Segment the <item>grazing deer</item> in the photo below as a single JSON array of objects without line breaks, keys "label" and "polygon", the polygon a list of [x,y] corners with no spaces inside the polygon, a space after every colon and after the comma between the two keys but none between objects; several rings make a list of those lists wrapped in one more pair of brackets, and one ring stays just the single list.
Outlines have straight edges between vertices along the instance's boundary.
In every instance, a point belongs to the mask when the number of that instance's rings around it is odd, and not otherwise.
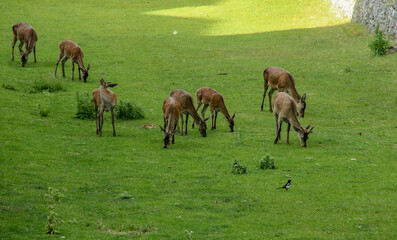
[{"label": "grazing deer", "polygon": [[206,110],[207,110],[208,106],[210,107],[211,116],[212,120],[212,130],[216,129],[216,123],[217,115],[219,111],[226,117],[231,132],[233,132],[235,113],[231,118],[226,108],[222,95],[216,91],[212,89],[207,87],[203,87],[203,88],[198,89],[196,93],[197,101],[197,106],[196,110],[199,111],[198,110],[203,103],[205,105],[204,106],[201,112],[202,116],[203,120],[204,119]]},{"label": "grazing deer", "polygon": [[203,120],[201,119],[196,110],[194,107],[193,100],[192,96],[186,91],[185,90],[177,89],[178,90],[173,90],[170,94],[170,96],[175,98],[180,104],[182,108],[181,117],[182,129],[181,134],[183,137],[183,114],[186,114],[185,133],[186,134],[187,134],[187,130],[188,118],[189,114],[193,116],[194,121],[198,126],[199,131],[202,136],[202,137],[206,137],[206,129],[207,129],[205,121],[209,120],[208,119],[208,118]]},{"label": "grazing deer", "polygon": [[81,80],[81,71],[82,73],[84,82],[87,82],[86,81],[88,77],[88,71],[90,67],[89,63],[86,69],[83,62],[83,59],[84,55],[80,47],[75,43],[71,41],[64,41],[59,44],[59,47],[60,51],[59,56],[56,65],[54,76],[56,77],[57,68],[60,61],[63,57],[62,63],[62,67],[63,77],[65,77],[64,65],[66,61],[70,58],[71,59],[72,69],[72,80],[74,80],[74,64],[77,63],[78,67],[79,76],[79,80]]},{"label": "grazing deer", "polygon": [[[15,23],[12,27],[14,38],[12,45],[12,57],[11,61],[14,61],[14,47],[16,43],[16,42],[19,38],[20,43],[18,47],[21,55],[22,67],[25,67],[27,63],[28,57],[32,50],[33,50],[34,56],[34,63],[36,63],[36,53],[35,49],[36,43],[38,40],[37,34],[33,27],[32,27],[26,23],[22,22]],[[25,52],[23,52],[22,47],[24,43],[25,45]]]},{"label": "grazing deer", "polygon": [[309,130],[310,124],[305,128],[301,126],[297,118],[297,109],[295,101],[288,94],[283,92],[276,93],[273,103],[274,115],[276,123],[276,138],[273,144],[277,144],[278,140],[282,140],[281,139],[280,135],[282,122],[286,122],[288,124],[287,129],[287,137],[286,144],[289,144],[289,133],[291,125],[292,125],[298,135],[302,147],[306,147],[306,143],[308,139],[308,134],[312,133],[313,127]]},{"label": "grazing deer", "polygon": [[172,139],[172,144],[174,144],[174,137],[176,130],[177,125],[179,130],[178,119],[179,121],[179,115],[181,114],[182,108],[179,102],[173,97],[169,97],[164,101],[163,106],[163,110],[164,128],[160,126],[160,128],[163,132],[164,133],[163,140],[163,144],[164,142],[163,148],[167,148],[170,144],[170,139]]},{"label": "grazing deer", "polygon": [[[102,136],[103,118],[103,112],[106,111],[111,111],[112,118],[113,132],[113,136],[116,136],[116,134],[114,122],[114,112],[117,102],[117,95],[110,90],[106,88],[110,87],[114,87],[118,85],[117,83],[105,82],[103,78],[99,80],[101,85],[99,89],[95,89],[92,93],[93,100],[94,104],[96,119],[96,131],[97,135]],[[98,106],[100,107],[99,112],[98,110]]]},{"label": "grazing deer", "polygon": [[280,92],[286,92],[293,98],[297,105],[298,115],[303,118],[306,106],[306,93],[301,98],[296,90],[295,85],[295,81],[291,74],[285,70],[281,68],[275,67],[269,67],[264,70],[263,74],[264,78],[264,91],[262,103],[261,107],[261,111],[263,111],[264,101],[269,85],[271,88],[269,92],[269,104],[270,112],[272,112],[272,105],[271,101],[273,92],[277,90]]}]

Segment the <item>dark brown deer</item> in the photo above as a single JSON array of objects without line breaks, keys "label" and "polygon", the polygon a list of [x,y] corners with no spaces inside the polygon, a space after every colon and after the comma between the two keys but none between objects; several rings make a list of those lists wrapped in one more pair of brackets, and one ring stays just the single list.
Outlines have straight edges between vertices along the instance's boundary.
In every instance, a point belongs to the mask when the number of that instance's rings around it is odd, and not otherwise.
[{"label": "dark brown deer", "polygon": [[184,123],[183,118],[183,114],[186,114],[185,130],[185,134],[187,134],[187,130],[188,118],[189,114],[193,116],[194,121],[198,126],[199,131],[202,136],[202,137],[206,137],[206,129],[207,129],[205,121],[209,119],[208,118],[203,120],[201,119],[196,110],[193,103],[193,99],[192,97],[187,91],[179,89],[178,89],[171,91],[170,96],[175,98],[180,104],[182,108],[181,117],[182,127],[181,134],[183,137],[183,125]]},{"label": "dark brown deer", "polygon": [[[117,104],[117,95],[110,90],[106,88],[110,87],[114,87],[118,85],[117,83],[113,83],[104,81],[104,79],[100,79],[100,87],[99,89],[95,89],[92,93],[95,111],[96,119],[96,131],[97,135],[102,136],[103,118],[103,112],[106,111],[111,111],[112,118],[113,132],[113,136],[116,136],[116,134],[114,122],[114,111]],[[99,106],[99,110],[98,112],[98,108]]]},{"label": "dark brown deer", "polygon": [[56,77],[57,68],[60,61],[63,57],[62,63],[62,67],[63,77],[65,77],[64,65],[66,61],[70,58],[71,59],[72,69],[72,80],[74,80],[74,64],[77,63],[78,67],[79,76],[79,80],[81,80],[81,71],[82,73],[84,82],[86,82],[88,77],[88,70],[90,69],[90,65],[88,64],[87,68],[85,68],[83,60],[84,55],[81,48],[75,43],[71,41],[64,41],[59,44],[60,53],[57,61],[56,64],[54,76]]},{"label": "dark brown deer", "polygon": [[216,121],[218,112],[221,112],[226,118],[231,132],[233,132],[235,113],[231,118],[226,108],[222,95],[216,91],[212,89],[207,87],[199,88],[196,92],[197,102],[197,106],[196,110],[199,111],[198,110],[203,103],[205,105],[204,106],[201,112],[203,120],[205,117],[205,113],[209,105],[211,114],[212,120],[212,130],[216,129]]},{"label": "dark brown deer", "polygon": [[182,108],[180,104],[175,98],[171,97],[169,97],[164,101],[162,111],[163,109],[164,128],[160,126],[160,128],[163,132],[164,133],[163,140],[163,148],[167,148],[170,144],[170,138],[173,145],[174,143],[174,138],[177,126],[179,128],[178,122],[180,114],[181,114]]},{"label": "dark brown deer", "polygon": [[273,144],[277,144],[278,141],[281,140],[280,134],[281,130],[282,122],[286,122],[288,124],[287,129],[287,137],[286,144],[289,144],[289,133],[291,125],[292,125],[298,136],[302,147],[306,147],[306,144],[308,139],[308,135],[311,133],[314,127],[312,127],[309,131],[310,125],[305,128],[301,126],[297,118],[297,109],[295,101],[286,93],[282,92],[276,93],[273,103],[274,115],[276,123],[276,138]]},{"label": "dark brown deer", "polygon": [[277,90],[280,92],[285,92],[289,94],[297,104],[297,115],[303,118],[306,107],[306,93],[301,98],[296,90],[295,85],[295,81],[291,74],[285,70],[281,68],[275,67],[270,67],[265,69],[263,73],[264,79],[264,91],[261,108],[261,111],[263,111],[264,101],[268,88],[270,85],[269,98],[269,111],[272,112],[272,105],[271,101],[273,92]]},{"label": "dark brown deer", "polygon": [[[14,38],[12,45],[12,57],[11,61],[14,61],[14,47],[16,43],[17,40],[21,41],[18,47],[21,55],[22,67],[26,67],[29,55],[33,49],[34,59],[34,63],[36,63],[36,43],[38,40],[37,34],[33,27],[32,27],[26,23],[22,22],[15,23],[12,27]],[[25,43],[25,53],[22,49],[22,47]]]}]

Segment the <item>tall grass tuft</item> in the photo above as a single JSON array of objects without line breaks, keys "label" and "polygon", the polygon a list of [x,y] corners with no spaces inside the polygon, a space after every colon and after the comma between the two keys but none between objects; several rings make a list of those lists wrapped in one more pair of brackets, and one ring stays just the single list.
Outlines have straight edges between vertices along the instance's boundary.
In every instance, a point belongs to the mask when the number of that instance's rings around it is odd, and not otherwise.
[{"label": "tall grass tuft", "polygon": [[76,117],[80,119],[95,119],[95,113],[93,104],[92,99],[89,95],[88,93],[79,94],[79,91],[76,91],[77,107]]},{"label": "tall grass tuft", "polygon": [[38,80],[35,80],[33,83],[32,89],[31,89],[30,93],[36,93],[46,91],[51,93],[54,92],[65,91],[66,89],[64,85],[59,81],[53,80],[49,80],[42,79]]},{"label": "tall grass tuft", "polygon": [[373,41],[368,45],[371,50],[374,54],[376,56],[386,55],[386,51],[388,43],[388,42],[384,37],[382,31],[379,30],[379,22],[375,30],[375,40]]},{"label": "tall grass tuft", "polygon": [[129,120],[136,119],[141,119],[145,117],[143,108],[139,105],[133,102],[126,100],[128,101],[120,101],[119,104],[117,104],[115,111],[116,118],[119,119]]}]

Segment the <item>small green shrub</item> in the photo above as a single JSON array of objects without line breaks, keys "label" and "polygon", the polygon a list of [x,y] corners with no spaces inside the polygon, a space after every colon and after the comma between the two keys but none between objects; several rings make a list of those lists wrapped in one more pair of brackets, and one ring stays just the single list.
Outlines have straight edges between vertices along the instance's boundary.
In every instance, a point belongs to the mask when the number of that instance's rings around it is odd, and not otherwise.
[{"label": "small green shrub", "polygon": [[122,119],[126,120],[135,119],[140,119],[144,118],[144,112],[143,108],[139,105],[134,103],[135,102],[127,101],[121,101],[116,105],[115,114],[117,119]]},{"label": "small green shrub", "polygon": [[48,192],[49,193],[44,196],[49,199],[49,205],[50,213],[48,217],[47,218],[47,223],[45,227],[44,228],[44,233],[54,235],[59,232],[59,225],[63,223],[63,220],[57,217],[58,214],[54,211],[57,202],[60,202],[61,200],[64,196],[58,189],[54,189],[51,187],[49,187]]},{"label": "small green shrub", "polygon": [[274,163],[274,159],[268,155],[264,157],[263,157],[261,161],[260,162],[260,169],[274,169],[276,168]]},{"label": "small green shrub", "polygon": [[248,172],[247,168],[239,163],[238,160],[234,160],[231,172],[235,174],[248,174]]},{"label": "small green shrub", "polygon": [[128,194],[128,192],[124,191],[123,193],[119,194],[119,198],[123,200],[128,200],[133,199],[135,198],[131,196],[133,195]]},{"label": "small green shrub", "polygon": [[368,45],[371,50],[374,54],[375,56],[379,56],[384,55],[386,54],[387,44],[388,46],[388,41],[383,37],[383,33],[379,30],[379,22],[375,30],[375,40],[373,41]]},{"label": "small green shrub", "polygon": [[77,104],[77,108],[76,117],[80,119],[95,119],[95,112],[92,99],[88,93],[84,93],[80,95],[78,90],[76,93]]},{"label": "small green shrub", "polygon": [[2,85],[2,86],[4,89],[11,90],[15,91],[16,90],[14,86],[6,83],[5,83],[3,84]]},{"label": "small green shrub", "polygon": [[43,79],[39,80],[35,80],[33,83],[32,90],[29,92],[34,93],[46,91],[49,92],[54,92],[65,91],[66,89],[63,84],[59,81],[53,80],[46,80]]}]

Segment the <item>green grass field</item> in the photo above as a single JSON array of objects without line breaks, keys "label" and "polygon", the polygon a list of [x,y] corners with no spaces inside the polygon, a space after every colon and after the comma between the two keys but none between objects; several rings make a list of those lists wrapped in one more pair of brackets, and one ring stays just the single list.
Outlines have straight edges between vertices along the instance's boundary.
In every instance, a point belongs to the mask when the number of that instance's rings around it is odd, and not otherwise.
[{"label": "green grass field", "polygon": [[[375,58],[367,46],[373,38],[364,28],[334,17],[323,0],[276,0],[258,1],[216,0],[52,1],[45,0],[13,1],[0,1],[0,93],[2,97],[0,123],[0,239],[299,239],[394,239],[397,235],[396,199],[397,187],[397,54]],[[142,124],[162,125],[162,103],[173,89],[185,89],[193,95],[197,89],[206,85],[222,93],[230,114],[236,113],[235,132],[231,134],[223,115],[218,118],[217,130],[207,132],[207,137],[201,137],[197,129],[190,129],[187,136],[176,135],[174,145],[167,149],[162,149],[162,132],[158,129],[141,129]],[[284,124],[281,143],[274,145],[275,123],[265,98],[265,112],[260,111],[263,89],[262,71],[270,65],[285,68],[294,76],[298,92],[308,94],[305,118],[299,121],[305,126],[312,122],[314,133],[310,135],[307,148],[301,148],[296,133],[292,130],[289,145],[285,145],[286,129]],[[145,108],[146,119],[132,121],[116,120],[117,138],[112,136],[110,113],[106,113],[102,139],[95,135],[95,120],[80,120],[76,118],[76,92],[86,94],[97,88],[101,78],[120,84],[113,89],[119,100],[135,101]],[[78,80],[78,72],[72,82],[70,60],[65,65],[66,78],[62,78],[59,65],[57,77],[53,76],[59,51],[58,44],[64,40],[73,40],[81,46],[85,55],[84,62],[91,65],[87,83]],[[38,35],[36,65],[31,54],[26,68],[21,67],[19,51],[15,49],[15,61],[11,63],[12,24],[23,20],[35,28]],[[53,236],[43,232],[50,214],[48,194],[48,187],[59,190],[63,197],[52,209],[63,222],[56,226],[60,233]],[[54,81],[63,85],[67,91],[30,93],[36,81]],[[259,170],[259,162],[266,155],[273,156],[276,170]],[[249,174],[236,175],[230,172],[235,159],[248,168]],[[274,190],[289,179],[293,179],[290,191]],[[42,107],[49,111],[48,117],[41,117],[39,111]]]}]

